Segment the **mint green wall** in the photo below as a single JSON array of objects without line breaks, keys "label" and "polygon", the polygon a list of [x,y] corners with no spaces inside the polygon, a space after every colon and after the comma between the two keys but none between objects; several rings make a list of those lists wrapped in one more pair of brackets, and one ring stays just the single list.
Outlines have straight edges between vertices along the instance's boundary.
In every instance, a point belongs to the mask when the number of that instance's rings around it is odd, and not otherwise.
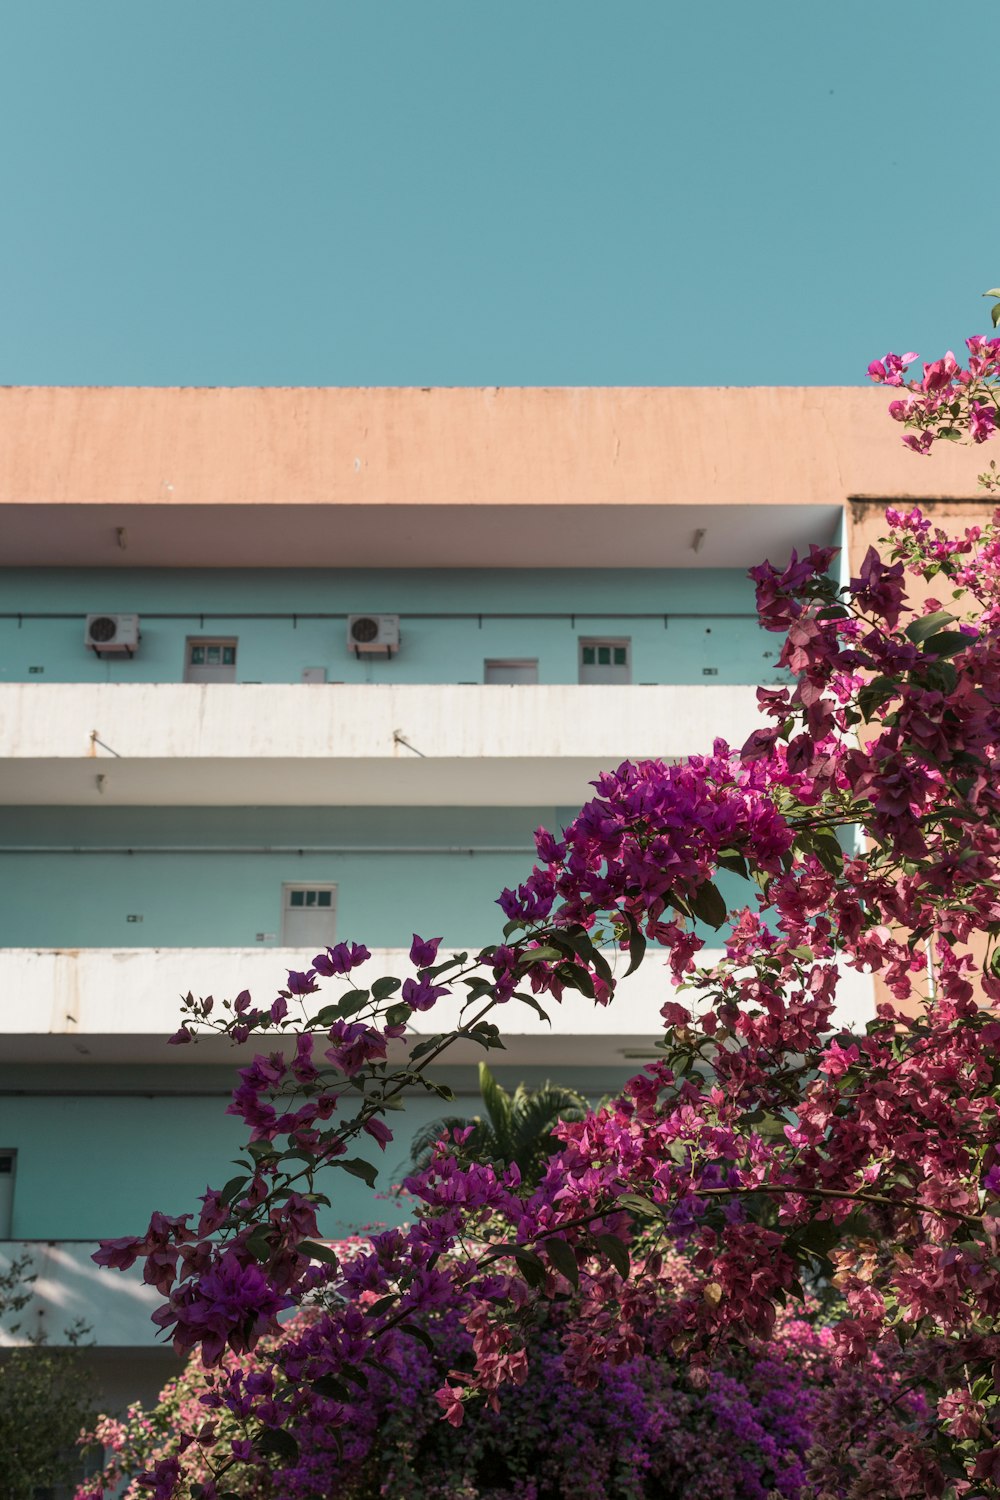
[{"label": "mint green wall", "polygon": [[[275,934],[270,946],[280,945],[280,901],[282,882],[331,881],[338,883],[337,935],[381,947],[408,945],[414,930],[458,943],[484,943],[496,938],[503,920],[495,901],[502,887],[524,879],[533,862],[532,831],[541,824],[560,829],[573,809],[409,808],[66,808],[5,808],[0,835],[0,946],[77,947],[254,946],[257,932]],[[311,854],[3,854],[4,847],[181,846],[277,846],[379,847],[387,852]],[[423,846],[464,849],[487,846],[524,849],[514,853],[405,854],[390,851]],[[126,921],[129,914],[142,916],[141,924]]]},{"label": "mint green wall", "polygon": [[[172,1067],[25,1067],[0,1069],[0,1147],[17,1149],[13,1239],[93,1239],[141,1232],[154,1208],[174,1214],[192,1211],[207,1185],[219,1186],[232,1175],[231,1163],[247,1136],[244,1125],[224,1112],[234,1074],[230,1069],[176,1064]],[[440,1069],[435,1076],[451,1084],[459,1095],[453,1106],[425,1094],[409,1096],[405,1111],[388,1116],[396,1137],[383,1154],[368,1139],[358,1150],[380,1168],[376,1197],[347,1173],[330,1173],[326,1190],[333,1201],[321,1228],[331,1238],[373,1222],[398,1223],[407,1217],[408,1207],[389,1192],[404,1176],[412,1133],[418,1126],[445,1113],[469,1115],[482,1111],[473,1069]],[[494,1072],[508,1088],[522,1080],[536,1085],[549,1075],[596,1098],[619,1089],[634,1068],[547,1072],[541,1069],[512,1070],[499,1063]]]},{"label": "mint green wall", "polygon": [[[559,832],[577,811],[569,808],[66,808],[5,808],[0,833],[0,947],[257,947],[257,933],[270,934],[263,946],[281,946],[280,909],[282,882],[333,882],[337,883],[337,936],[377,947],[407,947],[414,931],[460,945],[497,941],[504,920],[495,900],[502,889],[523,882],[534,862],[532,831],[540,825]],[[145,846],[275,846],[376,847],[372,853],[90,853],[94,845],[141,849]],[[752,887],[724,871],[718,880],[728,900],[738,905],[753,901]],[[78,853],[3,852],[39,846],[80,848]],[[462,851],[408,854],[399,850],[429,846]],[[512,853],[464,852],[491,846],[515,849]]]},{"label": "mint green wall", "polygon": [[[632,637],[635,682],[698,683],[707,680],[735,684],[769,681],[775,674],[775,641],[755,625],[752,585],[740,570],[377,571],[0,569],[0,681],[181,681],[186,636],[213,634],[238,636],[238,681],[297,682],[304,666],[325,666],[331,682],[482,682],[485,658],[538,657],[541,683],[569,683],[578,680],[578,637],[603,633]],[[315,613],[385,612],[401,614],[402,649],[394,660],[356,660],[347,652],[345,620],[300,618]],[[98,660],[83,644],[84,615],[101,611],[139,613],[143,638],[137,658]],[[497,619],[490,614],[558,615],[558,618]],[[236,617],[261,613],[285,615],[276,621]],[[465,615],[473,618],[418,619],[418,614]],[[573,618],[574,611],[598,618]],[[184,618],[156,619],[160,613]]]}]

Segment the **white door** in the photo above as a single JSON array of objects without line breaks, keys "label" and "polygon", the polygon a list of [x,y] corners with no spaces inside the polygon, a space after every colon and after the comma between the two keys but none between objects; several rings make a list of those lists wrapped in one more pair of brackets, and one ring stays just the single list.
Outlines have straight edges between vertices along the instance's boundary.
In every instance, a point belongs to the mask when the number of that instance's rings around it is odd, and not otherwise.
[{"label": "white door", "polygon": [[487,659],[484,663],[484,683],[489,684],[538,684],[538,659]]},{"label": "white door", "polygon": [[231,683],[236,681],[236,664],[237,642],[236,638],[189,638],[186,643],[184,681],[190,683]]},{"label": "white door", "polygon": [[581,638],[579,644],[579,683],[584,684],[628,684],[632,681],[631,664],[631,643],[629,638],[605,639]]},{"label": "white door", "polygon": [[316,951],[335,942],[336,918],[336,886],[332,884],[314,885],[285,884],[283,888],[282,947]]}]

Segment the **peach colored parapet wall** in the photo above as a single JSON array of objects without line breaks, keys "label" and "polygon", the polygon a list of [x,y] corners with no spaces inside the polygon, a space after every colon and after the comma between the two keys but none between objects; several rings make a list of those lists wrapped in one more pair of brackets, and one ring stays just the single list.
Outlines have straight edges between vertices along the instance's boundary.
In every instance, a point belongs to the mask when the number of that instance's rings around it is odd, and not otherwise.
[{"label": "peach colored parapet wall", "polygon": [[949,448],[928,461],[907,453],[886,413],[888,393],[872,388],[752,388],[248,389],[54,388],[0,389],[0,505],[415,505],[712,505],[716,504],[841,505],[849,496],[973,499],[978,455]]}]

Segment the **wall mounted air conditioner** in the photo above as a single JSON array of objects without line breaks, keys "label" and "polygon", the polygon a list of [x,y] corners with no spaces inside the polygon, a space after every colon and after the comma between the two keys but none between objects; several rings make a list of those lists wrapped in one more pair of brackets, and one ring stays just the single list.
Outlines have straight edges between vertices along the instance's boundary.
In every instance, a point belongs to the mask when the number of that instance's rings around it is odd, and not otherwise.
[{"label": "wall mounted air conditioner", "polygon": [[400,642],[399,615],[386,614],[370,615],[356,614],[347,617],[347,648],[356,656],[368,654],[381,654],[390,657],[399,650]]},{"label": "wall mounted air conditioner", "polygon": [[140,642],[139,618],[138,614],[114,614],[105,613],[87,615],[85,625],[85,645],[99,657],[106,655],[122,655],[133,656],[137,650]]}]

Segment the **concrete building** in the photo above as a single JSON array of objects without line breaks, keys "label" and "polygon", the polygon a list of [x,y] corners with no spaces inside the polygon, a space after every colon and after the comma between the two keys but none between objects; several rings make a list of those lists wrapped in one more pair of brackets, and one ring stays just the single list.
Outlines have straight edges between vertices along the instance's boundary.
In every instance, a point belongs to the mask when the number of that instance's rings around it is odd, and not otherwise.
[{"label": "concrete building", "polygon": [[[758,631],[746,567],[817,541],[863,550],[885,503],[922,496],[946,511],[976,511],[974,456],[954,450],[925,465],[901,449],[878,390],[177,390],[10,389],[0,392],[0,947],[0,1239],[30,1248],[40,1274],[34,1316],[54,1337],[77,1314],[92,1324],[109,1400],[150,1392],[170,1365],[147,1321],[158,1295],[89,1263],[96,1239],[141,1231],[154,1207],[180,1213],[225,1176],[242,1131],[224,1112],[235,1057],[219,1043],[167,1049],[182,992],[269,994],[327,942],[348,938],[373,949],[371,973],[399,966],[414,931],[465,948],[495,940],[501,921],[494,897],[532,864],[532,829],[566,822],[599,770],[626,757],[677,757],[708,748],[716,734],[740,744],[755,722],[755,686],[779,680],[775,638]],[[647,1057],[669,982],[650,960],[607,1011],[568,1001],[548,1030],[529,1012],[508,1014],[503,1080],[555,1078],[597,1095],[617,1087]],[[325,1228],[333,1236],[372,1217],[367,1193],[345,1182]],[[440,1070],[474,1111],[471,1053]],[[404,1172],[406,1127],[384,1158],[384,1190]],[[869,982],[856,979],[844,1002],[859,1017],[872,1007]],[[441,1111],[421,1097],[406,1112],[410,1127]],[[376,1206],[385,1220],[403,1212],[390,1197]]]}]

